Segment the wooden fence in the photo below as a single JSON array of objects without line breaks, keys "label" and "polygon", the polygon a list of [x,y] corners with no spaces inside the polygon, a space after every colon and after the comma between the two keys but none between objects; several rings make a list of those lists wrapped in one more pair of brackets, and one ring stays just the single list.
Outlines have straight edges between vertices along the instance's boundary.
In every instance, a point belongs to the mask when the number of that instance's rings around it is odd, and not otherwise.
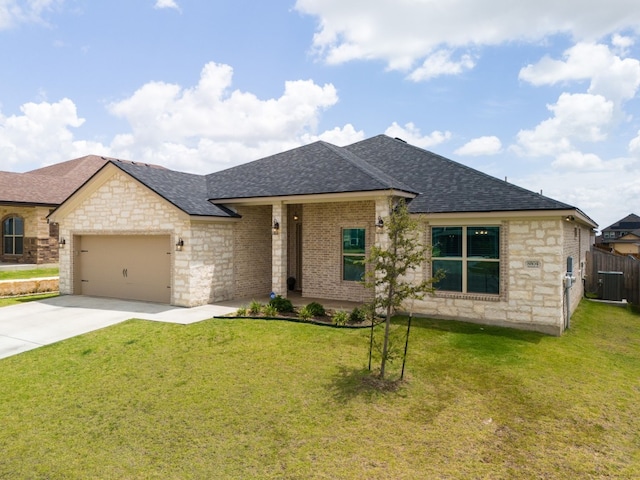
[{"label": "wooden fence", "polygon": [[597,249],[587,252],[587,257],[585,285],[586,292],[591,293],[602,293],[602,286],[599,282],[600,276],[597,272],[623,272],[622,298],[635,305],[640,305],[640,261],[632,257],[609,253]]}]

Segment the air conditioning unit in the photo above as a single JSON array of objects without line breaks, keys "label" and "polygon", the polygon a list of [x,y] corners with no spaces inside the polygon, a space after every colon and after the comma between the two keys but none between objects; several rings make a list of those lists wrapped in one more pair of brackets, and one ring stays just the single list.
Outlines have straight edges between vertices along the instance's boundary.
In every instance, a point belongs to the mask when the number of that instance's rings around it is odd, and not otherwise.
[{"label": "air conditioning unit", "polygon": [[598,271],[598,284],[602,300],[615,301],[621,301],[623,296],[624,275],[623,272],[607,271]]}]

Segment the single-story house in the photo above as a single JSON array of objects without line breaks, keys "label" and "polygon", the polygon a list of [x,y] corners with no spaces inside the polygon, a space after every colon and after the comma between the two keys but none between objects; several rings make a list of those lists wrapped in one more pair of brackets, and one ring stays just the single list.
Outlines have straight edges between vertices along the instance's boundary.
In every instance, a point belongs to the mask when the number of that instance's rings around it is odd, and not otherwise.
[{"label": "single-story house", "polygon": [[[264,297],[271,292],[285,296],[292,287],[303,297],[367,302],[372,295],[360,282],[365,267],[359,263],[372,245],[388,241],[383,223],[389,212],[389,199],[406,198],[410,211],[426,226],[423,241],[433,245],[433,262],[426,260],[414,276],[428,279],[437,268],[448,272],[435,293],[409,307],[416,314],[511,326],[558,334],[565,328],[567,311],[573,311],[581,297],[585,255],[593,243],[595,222],[575,207],[532,192],[384,134],[343,147],[320,141],[208,175],[188,174],[144,164],[110,160],[48,217],[58,224],[64,247],[60,251],[60,291],[66,293],[144,300],[189,307],[213,302]],[[568,264],[577,280],[570,289],[564,286]]]},{"label": "single-story house", "polygon": [[47,221],[47,216],[107,162],[107,158],[90,155],[24,173],[0,172],[0,233],[2,244],[0,255],[0,262],[32,264],[58,263],[58,226]]}]

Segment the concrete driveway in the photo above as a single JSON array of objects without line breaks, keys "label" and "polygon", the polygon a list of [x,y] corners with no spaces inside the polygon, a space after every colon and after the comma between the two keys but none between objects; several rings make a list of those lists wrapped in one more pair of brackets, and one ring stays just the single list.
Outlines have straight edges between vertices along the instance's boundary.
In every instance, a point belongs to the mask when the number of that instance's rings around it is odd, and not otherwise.
[{"label": "concrete driveway", "polygon": [[233,312],[236,308],[213,305],[207,305],[191,308],[186,308],[141,302],[81,296],[65,295],[57,297],[0,308],[0,358],[4,358],[42,346],[54,343],[75,336],[116,324],[132,318],[182,324],[188,324]]}]

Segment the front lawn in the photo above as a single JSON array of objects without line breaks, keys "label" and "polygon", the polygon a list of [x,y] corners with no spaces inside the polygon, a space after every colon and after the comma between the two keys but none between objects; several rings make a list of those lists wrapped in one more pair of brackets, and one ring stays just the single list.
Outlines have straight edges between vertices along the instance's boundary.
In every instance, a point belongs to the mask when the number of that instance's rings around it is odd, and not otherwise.
[{"label": "front lawn", "polygon": [[[186,326],[135,320],[0,361],[0,408],[0,478],[288,479],[631,478],[640,478],[640,317],[622,308],[584,301],[572,319],[572,330],[559,339],[534,333],[451,322],[414,319],[405,384],[395,391],[380,392],[364,382],[369,330],[347,330],[273,320],[216,319]],[[404,319],[396,320],[395,328],[404,328]]]},{"label": "front lawn", "polygon": [[49,293],[29,295],[13,297],[0,297],[0,307],[23,303],[51,298],[59,295],[59,293]]}]

